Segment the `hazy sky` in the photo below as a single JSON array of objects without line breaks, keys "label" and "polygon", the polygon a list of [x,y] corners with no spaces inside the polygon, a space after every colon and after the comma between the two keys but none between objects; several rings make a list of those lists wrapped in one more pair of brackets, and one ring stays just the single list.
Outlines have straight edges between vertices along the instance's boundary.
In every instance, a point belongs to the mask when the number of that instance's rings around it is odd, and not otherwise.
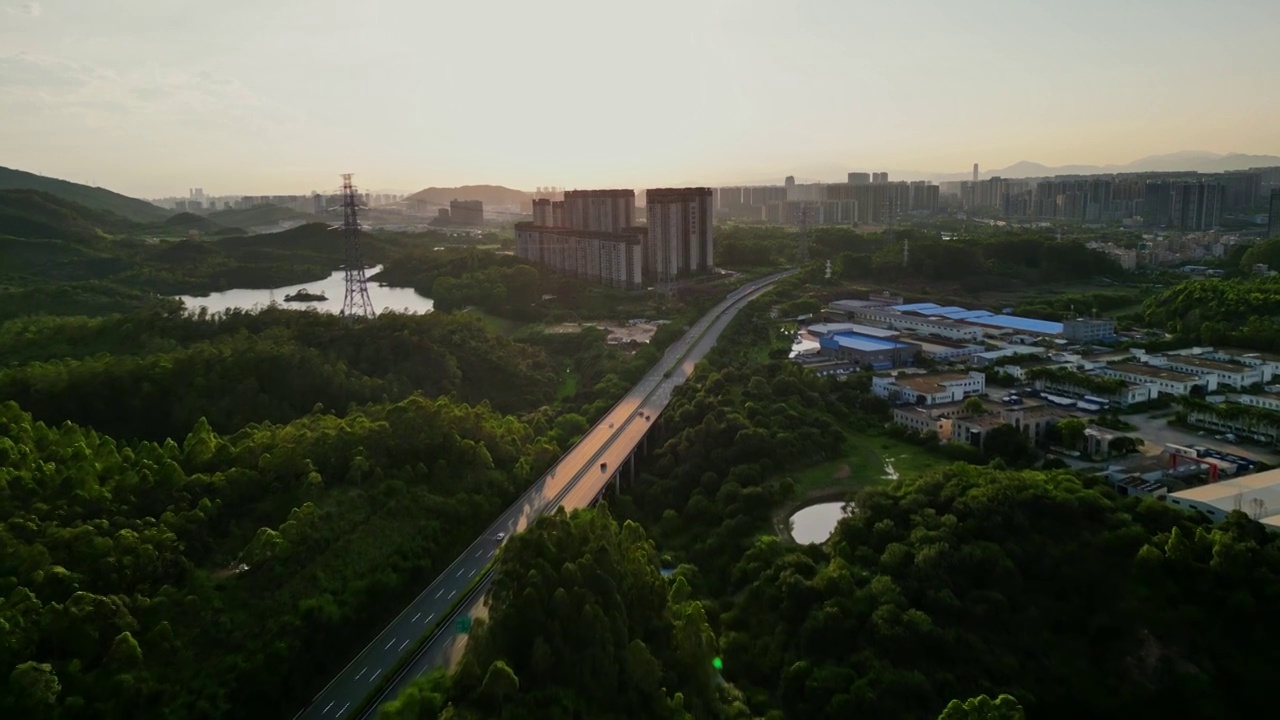
[{"label": "hazy sky", "polygon": [[355,172],[363,187],[389,189],[476,183],[593,187],[749,180],[794,174],[836,180],[847,170],[908,169],[949,172],[1002,167],[1024,159],[1050,164],[1119,163],[1177,149],[1280,154],[1280,0],[873,0],[458,0],[38,0],[0,0],[0,164],[99,185],[140,196],[174,195],[200,185],[209,193],[292,193],[334,187],[340,172]]}]

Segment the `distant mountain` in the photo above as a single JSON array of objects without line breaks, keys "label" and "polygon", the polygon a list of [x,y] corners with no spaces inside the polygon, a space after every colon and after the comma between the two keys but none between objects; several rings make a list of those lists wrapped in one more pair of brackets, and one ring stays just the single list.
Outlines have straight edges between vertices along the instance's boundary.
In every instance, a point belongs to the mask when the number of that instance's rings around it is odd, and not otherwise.
[{"label": "distant mountain", "polygon": [[119,194],[103,188],[89,186],[4,167],[0,167],[0,190],[15,189],[25,189],[41,191],[79,204],[87,208],[110,212],[127,219],[140,222],[159,222],[171,215],[170,211],[145,201]]},{"label": "distant mountain", "polygon": [[430,187],[408,196],[407,202],[415,201],[437,207],[448,207],[451,200],[481,200],[486,206],[511,205],[519,205],[533,197],[532,193],[494,185],[467,185],[456,187]]},{"label": "distant mountain", "polygon": [[218,236],[243,235],[247,234],[244,229],[237,227],[230,227],[215,221],[207,217],[187,212],[183,212],[168,218],[158,225],[158,229],[169,231],[196,231],[202,234]]},{"label": "distant mountain", "polygon": [[[1216,173],[1243,170],[1253,167],[1280,166],[1280,156],[1242,154],[1238,153],[1222,154],[1200,151],[1181,151],[1172,153],[1145,157],[1122,165],[1073,165],[1052,167],[1029,161],[1022,161],[1009,167],[981,172],[980,177],[987,178],[995,176],[1010,178],[1044,177],[1058,175],[1085,175],[1148,172],[1187,172]],[[934,176],[939,180],[971,180],[971,174],[954,173],[943,176]]]},{"label": "distant mountain", "polygon": [[106,237],[112,234],[134,232],[140,229],[140,224],[109,211],[91,208],[50,193],[28,189],[0,189],[0,235],[16,238],[48,240],[89,240]]}]

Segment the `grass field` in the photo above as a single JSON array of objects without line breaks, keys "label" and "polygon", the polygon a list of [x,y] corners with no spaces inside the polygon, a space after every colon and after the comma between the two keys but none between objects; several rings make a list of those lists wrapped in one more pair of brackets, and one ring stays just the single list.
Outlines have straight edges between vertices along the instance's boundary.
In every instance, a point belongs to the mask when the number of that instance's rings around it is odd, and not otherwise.
[{"label": "grass field", "polygon": [[563,376],[561,384],[557,391],[557,400],[564,400],[574,397],[577,391],[578,377],[576,373],[572,372],[566,372]]},{"label": "grass field", "polygon": [[492,315],[478,308],[473,307],[466,311],[468,314],[481,319],[491,332],[504,336],[509,337],[524,328],[528,324],[519,321],[502,318]]},{"label": "grass field", "polygon": [[850,437],[845,449],[846,455],[840,459],[815,465],[793,473],[791,477],[797,482],[797,492],[804,495],[832,489],[856,490],[889,482],[899,476],[908,476],[949,464],[944,458],[931,454],[921,447],[883,436],[859,435]]}]

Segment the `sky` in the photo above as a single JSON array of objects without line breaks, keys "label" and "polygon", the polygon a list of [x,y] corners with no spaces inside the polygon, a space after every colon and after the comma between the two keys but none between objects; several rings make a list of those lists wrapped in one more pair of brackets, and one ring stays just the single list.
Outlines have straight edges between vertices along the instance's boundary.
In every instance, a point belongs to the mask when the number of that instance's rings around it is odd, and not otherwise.
[{"label": "sky", "polygon": [[1273,32],[1280,26],[1280,0],[1072,0],[789,0],[457,0],[0,0],[0,165],[106,187],[143,198],[182,195],[195,186],[210,194],[287,194],[335,188],[340,173],[352,171],[363,188],[410,191],[424,187],[487,183],[516,187],[639,187],[751,181],[789,174],[834,182],[851,170],[965,172],[975,162],[992,169],[1027,159],[1049,165],[1123,163],[1149,155],[1186,150],[1280,155],[1280,72]]}]

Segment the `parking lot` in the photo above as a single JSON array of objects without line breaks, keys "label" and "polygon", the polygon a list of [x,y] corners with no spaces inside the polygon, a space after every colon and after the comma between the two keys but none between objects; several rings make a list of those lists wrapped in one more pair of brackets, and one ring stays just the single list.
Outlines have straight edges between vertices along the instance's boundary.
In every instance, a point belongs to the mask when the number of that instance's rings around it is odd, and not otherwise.
[{"label": "parking lot", "polygon": [[1250,444],[1233,443],[1218,439],[1213,431],[1196,431],[1169,425],[1170,411],[1166,410],[1151,414],[1129,415],[1121,417],[1139,428],[1131,433],[1144,439],[1146,446],[1143,450],[1150,454],[1153,445],[1157,452],[1167,444],[1187,446],[1200,446],[1273,464],[1280,464],[1280,454],[1273,450]]}]

